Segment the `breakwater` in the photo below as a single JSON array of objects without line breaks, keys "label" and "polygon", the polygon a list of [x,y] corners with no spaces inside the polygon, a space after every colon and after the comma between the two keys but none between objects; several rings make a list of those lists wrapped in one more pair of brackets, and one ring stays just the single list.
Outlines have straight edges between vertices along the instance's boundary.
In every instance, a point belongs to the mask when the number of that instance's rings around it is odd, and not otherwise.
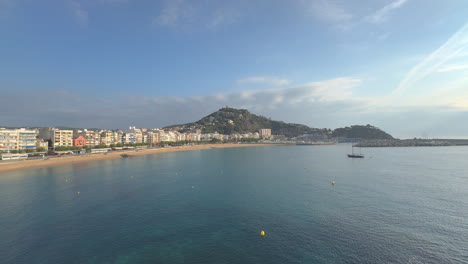
[{"label": "breakwater", "polygon": [[369,140],[363,141],[356,145],[358,147],[408,147],[412,146],[416,147],[427,146],[431,147],[444,146],[459,146],[468,145],[468,140],[462,139],[410,139],[400,140]]}]

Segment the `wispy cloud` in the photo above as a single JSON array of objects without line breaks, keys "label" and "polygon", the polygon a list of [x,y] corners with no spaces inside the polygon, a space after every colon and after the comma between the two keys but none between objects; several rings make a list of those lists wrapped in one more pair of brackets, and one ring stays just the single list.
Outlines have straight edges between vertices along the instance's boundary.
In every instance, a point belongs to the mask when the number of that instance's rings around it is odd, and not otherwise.
[{"label": "wispy cloud", "polygon": [[193,2],[182,0],[173,0],[171,1],[165,1],[159,14],[153,19],[153,24],[156,25],[170,27],[183,27],[181,28],[192,27],[205,28],[212,29],[222,25],[230,24],[236,22],[241,13],[238,9],[240,5],[225,4],[227,3],[208,0],[203,3],[194,4]]},{"label": "wispy cloud", "polygon": [[288,85],[292,82],[290,80],[283,78],[264,76],[253,76],[255,77],[250,77],[238,80],[237,82],[242,84],[243,83],[265,84],[276,86],[283,86]]},{"label": "wispy cloud", "polygon": [[281,88],[262,90],[249,90],[227,95],[231,100],[251,104],[260,104],[255,107],[274,107],[278,105],[295,105],[303,103],[328,102],[347,100],[352,100],[352,94],[351,89],[360,85],[362,81],[356,78],[344,77],[324,81],[307,83],[305,84],[288,88]]},{"label": "wispy cloud", "polygon": [[448,65],[444,65],[438,68],[437,71],[440,72],[448,72],[461,70],[468,69],[468,64],[450,64]]},{"label": "wispy cloud", "polygon": [[319,19],[327,21],[338,22],[350,20],[354,16],[350,12],[346,10],[341,3],[337,1],[319,0],[301,0],[302,4],[310,14]]},{"label": "wispy cloud", "polygon": [[[454,105],[449,104],[411,105],[380,104],[379,98],[365,98],[357,96],[352,92],[362,84],[361,79],[350,77],[341,77],[333,79],[308,83],[291,87],[262,90],[247,90],[238,92],[186,97],[160,97],[125,95],[114,97],[99,98],[90,96],[82,96],[68,92],[54,92],[55,99],[45,107],[42,102],[47,101],[48,93],[23,93],[11,91],[2,94],[3,102],[0,106],[0,112],[7,112],[14,108],[18,110],[13,113],[0,116],[0,126],[59,126],[113,128],[125,127],[131,124],[142,127],[158,127],[194,121],[224,106],[248,109],[253,113],[269,117],[273,119],[306,124],[315,127],[336,127],[355,124],[374,124],[398,137],[410,137],[419,136],[422,131],[429,131],[431,135],[454,136],[466,135],[468,123],[458,122],[458,127],[444,123],[449,118],[462,121],[468,117],[468,112]],[[28,101],[29,103],[20,108],[15,108],[18,101]],[[454,87],[459,91],[465,82],[457,82]],[[465,102],[468,96],[458,102],[463,106],[468,107]]]},{"label": "wispy cloud", "polygon": [[188,3],[183,0],[174,0],[172,1],[167,1],[164,7],[161,11],[159,15],[153,20],[153,23],[165,26],[175,26],[180,23],[181,20],[186,18],[192,14],[193,7],[191,7]]},{"label": "wispy cloud", "polygon": [[[282,88],[263,90],[248,90],[239,92],[189,97],[171,97],[123,96],[119,98],[111,98],[101,99],[89,97],[84,98],[68,92],[56,92],[56,100],[46,107],[41,106],[39,102],[45,101],[45,95],[28,93],[22,94],[11,92],[3,94],[4,103],[0,105],[0,112],[11,110],[19,99],[33,102],[11,115],[0,115],[0,124],[9,125],[60,125],[94,127],[124,127],[131,123],[147,127],[154,127],[168,125],[176,123],[193,121],[212,111],[214,111],[227,104],[233,107],[249,109],[259,114],[268,114],[276,111],[281,115],[290,111],[298,111],[308,115],[318,117],[322,114],[327,114],[340,112],[345,113],[353,112],[366,105],[352,97],[351,89],[360,85],[361,80],[348,77],[344,77],[318,82],[313,82],[288,88]],[[85,118],[92,115],[93,119]]]},{"label": "wispy cloud", "polygon": [[80,24],[84,25],[88,24],[89,20],[89,18],[88,11],[85,10],[79,2],[71,0],[70,2],[69,2],[74,16],[75,18]]},{"label": "wispy cloud", "polygon": [[447,40],[443,45],[426,57],[419,63],[410,70],[405,77],[400,83],[394,93],[401,93],[415,85],[419,81],[425,78],[434,72],[439,70],[441,66],[451,59],[461,55],[465,51],[468,49],[468,23],[467,23]]},{"label": "wispy cloud", "polygon": [[212,16],[207,23],[207,27],[211,28],[215,28],[223,24],[230,24],[236,22],[239,17],[240,17],[240,13],[235,10],[231,8],[220,8],[214,11]]},{"label": "wispy cloud", "polygon": [[409,1],[407,0],[396,0],[385,6],[369,16],[365,19],[369,22],[376,23],[381,23],[386,21],[390,12],[401,7],[406,3]]}]

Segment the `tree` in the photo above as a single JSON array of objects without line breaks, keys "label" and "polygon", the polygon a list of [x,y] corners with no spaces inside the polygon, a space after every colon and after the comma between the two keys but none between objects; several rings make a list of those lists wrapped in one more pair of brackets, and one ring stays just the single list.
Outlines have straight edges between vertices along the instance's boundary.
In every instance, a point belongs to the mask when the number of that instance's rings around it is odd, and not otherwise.
[{"label": "tree", "polygon": [[35,150],[38,152],[44,152],[47,150],[43,147],[39,147]]},{"label": "tree", "polygon": [[212,138],[211,141],[211,143],[219,143],[222,141],[220,139],[216,138]]},{"label": "tree", "polygon": [[57,146],[56,148],[55,146],[55,151],[66,151],[71,149],[71,147],[69,146]]},{"label": "tree", "polygon": [[256,142],[257,142],[261,139],[251,138],[243,138],[239,140],[242,142],[251,142],[249,143]]},{"label": "tree", "polygon": [[88,150],[89,150],[93,147],[86,145],[85,146],[84,144],[83,149]]}]

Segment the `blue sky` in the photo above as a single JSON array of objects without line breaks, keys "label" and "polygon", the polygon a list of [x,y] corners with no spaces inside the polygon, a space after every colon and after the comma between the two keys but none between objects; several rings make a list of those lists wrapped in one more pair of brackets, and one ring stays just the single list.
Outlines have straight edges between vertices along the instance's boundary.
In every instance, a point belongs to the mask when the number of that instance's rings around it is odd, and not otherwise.
[{"label": "blue sky", "polygon": [[60,126],[114,128],[130,126],[155,127],[196,120],[226,105],[242,108],[276,119],[319,127],[335,128],[355,124],[374,124],[398,137],[468,137],[468,0],[363,0],[359,1],[331,0],[190,1],[186,0],[161,1],[131,0],[0,0],[0,113],[0,126]]}]

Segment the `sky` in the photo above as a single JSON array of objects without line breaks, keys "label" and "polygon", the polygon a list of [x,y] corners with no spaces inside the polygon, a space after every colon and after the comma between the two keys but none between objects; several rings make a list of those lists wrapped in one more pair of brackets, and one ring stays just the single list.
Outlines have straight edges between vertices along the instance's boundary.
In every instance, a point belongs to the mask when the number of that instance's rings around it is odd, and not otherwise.
[{"label": "sky", "polygon": [[243,0],[231,1],[209,0],[40,0],[0,0],[0,126],[61,126],[115,129],[133,126],[150,128],[195,121],[225,106],[247,109],[253,113],[288,122],[300,123],[319,128],[334,128],[360,124],[372,124],[399,138],[428,137],[468,138],[468,0]]}]

